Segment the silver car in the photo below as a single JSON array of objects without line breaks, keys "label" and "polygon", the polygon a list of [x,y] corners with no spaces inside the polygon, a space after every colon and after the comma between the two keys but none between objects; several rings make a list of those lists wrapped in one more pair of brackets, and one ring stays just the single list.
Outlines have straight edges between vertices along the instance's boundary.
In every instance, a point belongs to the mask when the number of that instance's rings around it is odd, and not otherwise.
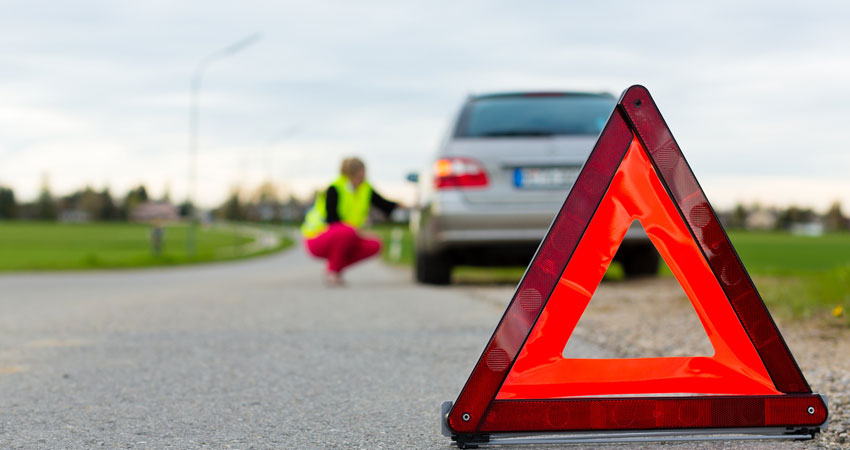
[{"label": "silver car", "polygon": [[[606,93],[564,92],[521,92],[469,96],[440,147],[433,165],[419,174],[411,174],[408,179],[418,182],[418,199],[410,221],[416,247],[415,276],[418,282],[432,284],[449,284],[452,270],[456,265],[527,265],[578,175],[616,103],[616,98]],[[657,273],[660,257],[638,224],[629,231],[617,255],[627,277]]]}]

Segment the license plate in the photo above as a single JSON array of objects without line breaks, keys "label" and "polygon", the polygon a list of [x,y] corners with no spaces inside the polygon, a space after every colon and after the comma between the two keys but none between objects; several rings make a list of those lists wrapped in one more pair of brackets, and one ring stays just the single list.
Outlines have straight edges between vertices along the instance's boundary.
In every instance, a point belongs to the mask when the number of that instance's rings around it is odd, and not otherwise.
[{"label": "license plate", "polygon": [[576,180],[580,171],[580,167],[556,167],[538,168],[523,167],[514,169],[514,186],[520,188],[567,188],[572,186]]}]

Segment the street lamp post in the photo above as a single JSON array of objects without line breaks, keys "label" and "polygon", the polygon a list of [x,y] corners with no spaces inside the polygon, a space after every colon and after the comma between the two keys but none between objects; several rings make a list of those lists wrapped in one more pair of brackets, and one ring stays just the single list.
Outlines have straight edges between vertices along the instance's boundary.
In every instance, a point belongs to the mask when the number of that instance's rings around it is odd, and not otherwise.
[{"label": "street lamp post", "polygon": [[190,118],[189,157],[189,183],[187,196],[188,214],[190,218],[190,224],[187,235],[186,248],[187,257],[194,257],[196,248],[196,231],[198,219],[195,203],[197,187],[197,157],[199,142],[199,107],[201,83],[204,73],[212,63],[238,52],[261,39],[261,33],[256,33],[238,41],[225,48],[212,53],[200,60],[193,73],[191,81]]}]

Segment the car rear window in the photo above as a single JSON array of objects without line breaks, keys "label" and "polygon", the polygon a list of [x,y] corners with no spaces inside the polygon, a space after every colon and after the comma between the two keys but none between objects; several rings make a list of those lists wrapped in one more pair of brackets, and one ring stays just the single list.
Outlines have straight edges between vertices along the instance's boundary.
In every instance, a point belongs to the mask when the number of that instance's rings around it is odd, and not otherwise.
[{"label": "car rear window", "polygon": [[562,95],[518,95],[483,97],[472,100],[465,106],[455,132],[455,137],[505,137],[569,135],[599,135],[617,102],[612,96],[597,94],[564,94]]}]

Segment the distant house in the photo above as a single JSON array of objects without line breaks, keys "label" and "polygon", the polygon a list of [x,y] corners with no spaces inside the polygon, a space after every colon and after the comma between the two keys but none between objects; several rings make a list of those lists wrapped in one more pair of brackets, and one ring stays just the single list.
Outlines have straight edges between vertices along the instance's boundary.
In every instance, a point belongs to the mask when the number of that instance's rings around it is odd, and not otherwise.
[{"label": "distant house", "polygon": [[769,209],[758,209],[749,213],[746,218],[746,228],[753,230],[771,230],[776,227],[778,220],[778,216],[777,212]]},{"label": "distant house", "polygon": [[129,217],[130,221],[137,222],[165,221],[167,222],[174,221],[178,221],[180,218],[178,207],[169,203],[147,201],[138,205],[130,212]]},{"label": "distant house", "polygon": [[411,214],[411,210],[408,208],[396,208],[391,215],[390,220],[395,223],[409,223]]},{"label": "distant house", "polygon": [[308,204],[298,202],[293,199],[289,199],[291,200],[281,206],[280,211],[280,217],[283,222],[295,223],[303,221],[304,216],[312,203]]},{"label": "distant house", "polygon": [[58,220],[64,223],[85,223],[91,221],[91,215],[86,211],[79,209],[70,209],[66,210],[63,210],[59,213]]},{"label": "distant house", "polygon": [[825,231],[825,227],[823,223],[819,221],[812,221],[808,222],[794,223],[790,225],[790,230],[792,234],[804,236],[819,236],[823,235]]}]

